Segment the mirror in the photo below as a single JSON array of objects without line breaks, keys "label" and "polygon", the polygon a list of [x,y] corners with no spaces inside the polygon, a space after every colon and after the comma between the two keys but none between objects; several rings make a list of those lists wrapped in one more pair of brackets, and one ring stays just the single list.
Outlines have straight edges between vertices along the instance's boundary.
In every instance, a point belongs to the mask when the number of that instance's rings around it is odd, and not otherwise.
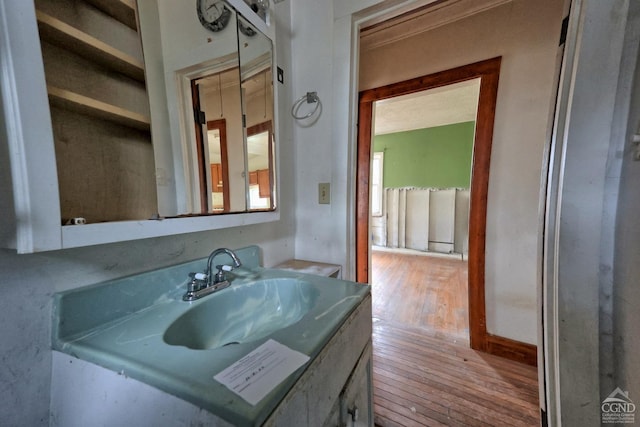
[{"label": "mirror", "polygon": [[271,40],[261,33],[243,17],[238,15],[240,69],[242,92],[245,105],[247,144],[248,196],[247,204],[250,211],[257,210],[269,210],[275,208],[274,164],[273,111],[273,98],[272,51]]},{"label": "mirror", "polygon": [[249,182],[249,210],[268,210],[274,207],[275,195],[275,188],[273,184],[273,140],[271,126],[271,122],[264,122],[247,129],[247,144],[248,160]]},{"label": "mirror", "polygon": [[246,210],[245,183],[245,145],[243,132],[239,67],[237,60],[226,64],[226,68],[200,78],[191,79],[191,96],[193,112],[194,141],[197,158],[192,170],[198,172],[197,184],[193,188],[199,192],[195,195],[200,204],[200,213],[218,213],[241,212]]},{"label": "mirror", "polygon": [[[154,149],[159,150],[155,161],[161,177],[174,184],[175,195],[163,198],[161,183],[163,179],[159,179],[159,200],[171,200],[158,208],[161,216],[173,216],[232,213],[275,210],[276,206],[275,132],[273,80],[273,46],[271,40],[229,4],[225,3],[230,15],[225,27],[212,31],[200,25],[195,8],[186,7],[182,0],[138,0],[146,73],[151,103],[151,121]],[[165,105],[154,103],[154,99],[164,100]],[[156,135],[166,140],[156,142]]]},{"label": "mirror", "polygon": [[[277,124],[271,68],[275,21],[262,22],[243,0],[227,0],[226,11],[213,13],[211,0],[188,1],[180,0],[38,0],[17,3],[6,10],[7,29],[21,43],[5,43],[7,61],[2,84],[3,104],[21,114],[4,113],[13,175],[21,177],[6,185],[12,188],[16,215],[9,215],[5,244],[23,253],[77,247],[277,221],[281,214],[276,208]],[[207,108],[206,90],[222,93],[223,116],[194,120],[194,97],[201,108]],[[227,115],[225,79],[234,67],[237,114]],[[239,28],[237,11],[250,19],[254,27],[243,21]],[[158,220],[189,215],[199,216],[189,220]],[[253,215],[230,215],[226,212],[249,212]],[[261,99],[252,92],[260,87]],[[197,145],[196,130],[202,134]]]}]

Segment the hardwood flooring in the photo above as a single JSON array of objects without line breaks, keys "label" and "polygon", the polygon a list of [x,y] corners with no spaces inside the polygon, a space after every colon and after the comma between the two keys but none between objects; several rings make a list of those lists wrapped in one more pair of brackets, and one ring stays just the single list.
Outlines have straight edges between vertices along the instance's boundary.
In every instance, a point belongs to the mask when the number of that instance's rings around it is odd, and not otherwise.
[{"label": "hardwood flooring", "polygon": [[466,261],[417,255],[410,255],[379,251],[372,251],[372,273],[371,277],[373,301],[373,317],[413,327],[424,328],[440,333],[444,336],[453,337],[468,341],[469,337],[468,320],[468,270]]},{"label": "hardwood flooring", "polygon": [[472,350],[467,347],[441,337],[430,336],[426,331],[399,326],[380,320],[374,322],[373,347],[374,418],[376,426],[386,427],[435,426],[538,426],[539,422],[537,371],[534,367]]},{"label": "hardwood flooring", "polygon": [[415,426],[539,426],[537,368],[473,350],[468,347],[468,321],[466,317],[466,263],[456,260],[397,254],[374,251],[372,263],[373,325],[374,415],[376,427]]}]

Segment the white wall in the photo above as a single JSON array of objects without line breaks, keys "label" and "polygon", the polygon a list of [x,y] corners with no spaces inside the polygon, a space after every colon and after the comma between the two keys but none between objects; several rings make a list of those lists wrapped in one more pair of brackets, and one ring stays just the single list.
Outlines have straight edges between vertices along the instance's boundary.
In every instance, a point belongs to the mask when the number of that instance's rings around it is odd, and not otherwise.
[{"label": "white wall", "polygon": [[537,269],[541,262],[537,244],[541,230],[539,226],[539,195],[543,155],[547,140],[549,109],[552,101],[556,56],[562,17],[562,2],[551,0],[536,2],[516,0],[504,5],[377,49],[362,51],[360,67],[360,91],[498,56],[502,58],[491,160],[488,198],[485,281],[487,328],[489,333],[533,344],[537,343]]},{"label": "white wall", "polygon": [[[15,251],[0,249],[0,358],[2,365],[0,372],[0,425],[5,426],[49,426],[49,414],[51,363],[51,297],[54,292],[70,289],[206,256],[214,249],[220,247],[238,248],[255,243],[262,248],[264,266],[270,266],[294,257],[294,165],[291,123],[284,120],[279,127],[277,150],[280,154],[279,163],[280,220],[276,222],[197,233],[26,255],[17,255]],[[289,33],[289,2],[278,4],[278,23],[285,35]],[[0,170],[8,171],[4,125],[0,121]],[[12,196],[10,186],[0,185],[0,213],[10,208]],[[282,101],[277,106],[280,115],[287,118],[289,107],[287,100],[290,96],[288,86],[279,85]],[[277,53],[277,63],[287,70],[291,68],[290,49],[284,45]]]},{"label": "white wall", "polygon": [[[516,0],[505,5],[377,49],[361,52],[359,91],[498,56],[503,57],[495,125],[490,177],[487,226],[486,268],[487,326],[490,333],[529,343],[537,343],[537,269],[541,262],[538,250],[540,181],[543,153],[546,144],[563,2],[548,0],[536,2]],[[347,203],[353,185],[354,123],[349,113],[350,104],[357,111],[349,92],[355,83],[349,56],[351,49],[349,42],[352,12],[375,2],[354,4],[351,10],[336,10],[332,17],[331,2],[304,0],[292,5],[294,69],[294,92],[296,97],[315,89],[325,105],[322,117],[312,127],[295,127],[297,172],[296,193],[296,256],[346,265],[354,256],[350,251],[353,215]],[[332,182],[332,205],[317,205],[317,186],[319,182]]]},{"label": "white wall", "polygon": [[[333,13],[330,1],[301,0],[292,5],[292,36],[291,41],[292,55],[295,59],[292,70],[288,73],[293,94],[290,104],[307,92],[316,91],[323,104],[323,111],[316,123],[308,127],[303,127],[308,121],[299,122],[294,125],[294,130],[296,169],[296,258],[307,259],[333,263],[345,266],[345,240],[346,236],[344,208],[346,200],[345,188],[339,187],[333,178],[336,173],[346,174],[346,156],[339,162],[333,162],[334,154],[346,152],[347,140],[341,148],[332,140],[332,116],[335,106],[333,102],[334,93],[332,78],[332,43]],[[325,205],[318,204],[318,183],[331,182],[331,204]]]}]

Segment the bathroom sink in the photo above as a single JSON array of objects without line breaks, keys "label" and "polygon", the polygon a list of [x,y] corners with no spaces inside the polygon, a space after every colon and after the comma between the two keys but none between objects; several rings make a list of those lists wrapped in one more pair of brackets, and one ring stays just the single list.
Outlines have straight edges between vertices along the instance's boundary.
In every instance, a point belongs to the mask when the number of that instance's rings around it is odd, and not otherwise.
[{"label": "bathroom sink", "polygon": [[[55,351],[73,358],[73,365],[82,370],[82,378],[86,377],[83,365],[75,362],[76,358],[111,370],[126,378],[127,393],[131,393],[132,379],[177,397],[227,421],[224,425],[251,426],[262,425],[304,373],[305,369],[299,369],[273,388],[269,395],[256,404],[251,405],[213,377],[271,340],[309,357],[309,365],[320,354],[349,316],[365,301],[370,310],[370,286],[353,282],[283,270],[263,268],[259,265],[260,251],[255,245],[235,251],[243,266],[227,274],[231,282],[229,287],[191,302],[185,302],[182,298],[189,282],[190,272],[203,271],[209,259],[200,259],[54,294],[52,346]],[[230,259],[222,258],[221,263],[230,263]]]},{"label": "bathroom sink", "polygon": [[225,346],[244,343],[257,340],[296,323],[313,307],[318,292],[311,283],[295,278],[271,278],[243,284],[233,285],[215,294],[204,297],[168,326],[163,336],[164,343],[176,346],[182,346],[197,350],[213,349]]}]

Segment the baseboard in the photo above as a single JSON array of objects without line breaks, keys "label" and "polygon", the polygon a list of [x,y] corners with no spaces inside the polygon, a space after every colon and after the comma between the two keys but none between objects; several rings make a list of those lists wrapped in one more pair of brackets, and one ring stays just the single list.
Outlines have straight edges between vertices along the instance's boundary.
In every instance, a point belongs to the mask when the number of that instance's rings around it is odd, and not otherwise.
[{"label": "baseboard", "polygon": [[494,335],[488,334],[486,336],[486,352],[495,355],[512,360],[533,366],[537,366],[537,347],[534,345]]},{"label": "baseboard", "polygon": [[450,259],[463,260],[468,260],[468,254],[458,253],[448,253],[429,251],[422,251],[413,249],[401,248],[394,248],[382,246],[372,245],[371,247],[371,251],[386,252],[407,255],[425,256],[429,257]]}]

